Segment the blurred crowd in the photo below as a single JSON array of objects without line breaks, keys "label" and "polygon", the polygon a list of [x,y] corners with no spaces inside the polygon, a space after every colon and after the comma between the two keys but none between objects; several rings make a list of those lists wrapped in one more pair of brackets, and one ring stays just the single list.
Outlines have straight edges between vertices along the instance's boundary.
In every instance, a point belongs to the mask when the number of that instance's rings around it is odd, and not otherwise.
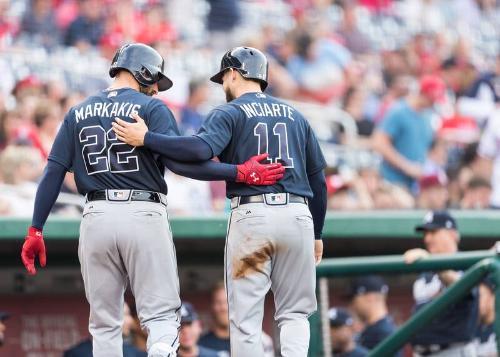
[{"label": "blurred crowd", "polygon": [[[269,93],[297,103],[316,130],[328,161],[329,208],[333,210],[483,208],[500,207],[500,165],[500,4],[495,0],[256,0],[0,0],[0,68],[2,75],[0,86],[0,215],[30,216],[32,209],[36,184],[62,119],[69,108],[93,92],[105,88],[109,84],[108,67],[117,47],[128,42],[142,42],[153,46],[166,57],[167,71],[175,86],[160,97],[174,112],[182,135],[191,135],[197,131],[208,111],[224,100],[222,91],[207,82],[223,52],[236,45],[249,45],[264,50],[270,59]],[[172,214],[187,215],[209,214],[228,210],[223,183],[197,182],[167,173]],[[73,178],[68,174],[56,211],[67,214],[78,211],[82,201],[77,197]]]}]

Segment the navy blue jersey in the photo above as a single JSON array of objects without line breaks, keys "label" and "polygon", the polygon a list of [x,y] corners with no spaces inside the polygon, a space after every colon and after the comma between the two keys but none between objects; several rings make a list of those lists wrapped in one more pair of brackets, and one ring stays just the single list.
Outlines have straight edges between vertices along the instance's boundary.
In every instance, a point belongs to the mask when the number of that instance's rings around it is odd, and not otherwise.
[{"label": "navy blue jersey", "polygon": [[225,339],[217,337],[212,331],[210,331],[200,338],[198,344],[201,346],[218,351],[225,351],[230,352],[230,340],[229,338]]},{"label": "navy blue jersey", "polygon": [[481,343],[485,343],[489,340],[493,338],[494,341],[495,337],[494,325],[493,323],[489,325],[479,324],[476,329],[475,336],[477,340]]},{"label": "navy blue jersey", "polygon": [[[475,335],[478,318],[478,287],[472,289],[470,293],[453,305],[445,309],[428,324],[427,323],[426,328],[417,333],[411,341],[413,345],[417,345],[428,346],[432,344],[447,344],[471,341]],[[434,273],[424,273],[415,281],[413,289],[415,301],[415,313],[428,304],[445,289],[438,275]]]},{"label": "navy blue jersey", "polygon": [[325,168],[326,163],[316,138],[309,124],[299,112],[290,106],[266,94],[260,93],[247,93],[228,103],[218,107],[211,111],[197,135],[211,147],[214,156],[218,156],[221,162],[233,164],[244,162],[254,155],[268,152],[269,156],[268,162],[281,162],[286,169],[284,177],[276,184],[272,186],[249,186],[241,183],[227,182],[227,188],[226,192],[228,197],[286,192],[307,197],[312,197],[312,192],[307,177]]},{"label": "navy blue jersey", "polygon": [[[361,333],[359,337],[359,344],[368,349],[373,349],[382,341],[398,329],[390,316],[385,316],[385,317],[370,325],[367,325]],[[402,353],[401,351],[393,355],[398,357],[402,357]]]},{"label": "navy blue jersey", "polygon": [[500,76],[496,75],[496,73],[492,72],[488,72],[480,75],[473,83],[463,94],[465,96],[474,98],[478,96],[480,88],[483,85],[489,88],[491,91],[495,102],[500,102]]},{"label": "navy blue jersey", "polygon": [[478,357],[495,356],[497,351],[496,340],[496,335],[494,329],[494,325],[493,323],[489,325],[479,324],[477,327],[475,338],[475,342],[477,349]]},{"label": "navy blue jersey", "polygon": [[197,357],[218,357],[219,355],[217,351],[201,346],[198,346],[198,353]]},{"label": "navy blue jersey", "polygon": [[348,352],[340,353],[334,353],[333,356],[336,357],[363,357],[368,356],[369,352],[369,351],[362,347],[358,346],[357,345],[354,349]]},{"label": "navy blue jersey", "polygon": [[49,158],[74,172],[78,190],[82,195],[96,190],[111,189],[139,189],[167,193],[167,187],[163,178],[164,167],[159,161],[159,155],[144,147],[135,148],[118,140],[111,126],[116,116],[131,123],[130,114],[135,111],[143,118],[150,131],[170,135],[179,135],[175,120],[171,112],[160,100],[152,98],[130,88],[123,88],[116,90],[104,90],[88,98],[80,104],[70,109],[66,116],[53,145]]}]

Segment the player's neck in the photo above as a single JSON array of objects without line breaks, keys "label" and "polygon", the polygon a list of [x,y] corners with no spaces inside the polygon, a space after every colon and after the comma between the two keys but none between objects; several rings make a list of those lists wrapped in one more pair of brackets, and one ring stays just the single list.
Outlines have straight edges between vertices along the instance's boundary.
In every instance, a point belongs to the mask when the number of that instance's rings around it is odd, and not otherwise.
[{"label": "player's neck", "polygon": [[108,89],[113,90],[125,88],[130,88],[139,91],[139,85],[136,80],[132,77],[130,77],[122,75],[115,78],[115,79]]},{"label": "player's neck", "polygon": [[238,98],[243,95],[249,93],[253,93],[262,92],[261,87],[260,89],[260,84],[254,82],[246,81],[239,86],[235,89],[235,98]]}]

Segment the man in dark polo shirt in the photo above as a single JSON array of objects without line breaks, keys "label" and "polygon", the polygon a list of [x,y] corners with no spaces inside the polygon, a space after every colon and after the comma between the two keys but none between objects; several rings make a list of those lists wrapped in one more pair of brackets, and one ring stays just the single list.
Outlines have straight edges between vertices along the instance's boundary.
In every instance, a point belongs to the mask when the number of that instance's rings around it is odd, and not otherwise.
[{"label": "man in dark polo shirt", "polygon": [[180,320],[181,327],[179,333],[179,349],[177,353],[177,357],[222,357],[223,355],[214,350],[201,346],[198,343],[200,336],[202,330],[198,315],[193,306],[187,302],[183,302],[180,309],[181,321]]},{"label": "man in dark polo shirt", "polygon": [[[353,310],[365,326],[359,337],[358,341],[360,345],[370,350],[375,348],[379,343],[394,332],[397,328],[388,312],[387,301],[387,296],[389,288],[382,278],[378,276],[371,275],[361,277],[354,280],[351,286],[352,306]],[[401,351],[394,356],[402,357]]]},{"label": "man in dark polo shirt", "polygon": [[[454,357],[459,356],[476,357],[477,355],[473,341],[478,319],[478,288],[474,289],[460,301],[444,310],[428,325],[414,336],[411,342],[415,357],[425,356],[440,357]],[[452,254],[457,252],[460,237],[455,219],[447,211],[432,211],[425,216],[423,224],[417,226],[415,231],[423,233],[425,249],[416,248],[407,251],[404,255],[406,263],[411,264],[417,260],[433,254]],[[415,313],[438,297],[446,288],[457,281],[463,273],[459,271],[448,270],[439,272],[429,272],[421,274],[412,287],[415,302],[414,313]]]},{"label": "man in dark polo shirt", "polygon": [[229,330],[228,305],[224,282],[221,281],[213,286],[211,293],[211,303],[212,325],[210,331],[201,337],[199,343],[202,346],[219,351],[225,351],[229,354],[230,349]]},{"label": "man in dark polo shirt", "polygon": [[363,357],[368,355],[368,350],[362,347],[357,345],[354,338],[355,332],[353,327],[354,323],[353,317],[351,315],[346,309],[340,308],[332,308],[329,310],[330,332],[333,354],[334,357]]}]

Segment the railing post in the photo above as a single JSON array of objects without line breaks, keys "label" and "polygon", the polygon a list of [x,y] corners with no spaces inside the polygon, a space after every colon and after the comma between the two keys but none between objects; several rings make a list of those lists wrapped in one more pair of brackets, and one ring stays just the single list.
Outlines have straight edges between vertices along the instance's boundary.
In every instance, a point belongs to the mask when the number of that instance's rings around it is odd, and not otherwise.
[{"label": "railing post", "polygon": [[491,277],[493,278],[495,285],[495,315],[494,328],[496,336],[497,350],[499,356],[500,354],[500,338],[498,338],[500,335],[500,262],[497,257],[493,262],[491,268]]},{"label": "railing post", "polygon": [[319,279],[319,285],[320,305],[321,331],[323,350],[323,357],[332,357],[332,349],[330,335],[330,327],[328,311],[329,309],[329,298],[328,283],[328,279],[323,277]]},{"label": "railing post", "polygon": [[308,357],[317,357],[322,356],[322,352],[323,350],[322,346],[321,323],[320,311],[321,307],[321,302],[319,284],[320,286],[319,280],[321,279],[316,279],[316,293],[318,305],[318,310],[309,317],[310,331],[310,341],[309,346]]}]

